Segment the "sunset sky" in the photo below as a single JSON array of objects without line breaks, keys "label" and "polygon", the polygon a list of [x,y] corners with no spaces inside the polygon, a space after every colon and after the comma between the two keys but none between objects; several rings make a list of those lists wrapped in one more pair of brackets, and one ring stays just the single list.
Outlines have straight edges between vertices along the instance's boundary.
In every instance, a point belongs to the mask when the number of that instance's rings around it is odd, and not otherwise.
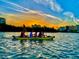
[{"label": "sunset sky", "polygon": [[78,10],[79,12],[79,6],[78,8],[79,4],[79,0],[0,0],[0,17],[2,17],[6,18],[7,25],[8,24],[19,26],[22,26],[24,24],[27,26],[31,26],[33,24],[38,24],[44,26],[44,25],[49,27],[53,27],[57,28],[61,26],[70,25],[75,25],[79,24],[79,14]]}]

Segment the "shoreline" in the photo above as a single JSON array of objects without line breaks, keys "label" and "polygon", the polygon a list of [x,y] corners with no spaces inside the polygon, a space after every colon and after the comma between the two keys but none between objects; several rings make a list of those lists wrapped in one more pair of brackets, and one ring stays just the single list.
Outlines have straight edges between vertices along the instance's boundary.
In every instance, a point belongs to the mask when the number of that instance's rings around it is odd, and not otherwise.
[{"label": "shoreline", "polygon": [[[43,32],[46,33],[79,33],[79,32]],[[20,31],[0,31],[1,32],[22,32]],[[29,32],[28,30],[27,32]],[[39,31],[38,30],[38,32],[39,32]]]}]

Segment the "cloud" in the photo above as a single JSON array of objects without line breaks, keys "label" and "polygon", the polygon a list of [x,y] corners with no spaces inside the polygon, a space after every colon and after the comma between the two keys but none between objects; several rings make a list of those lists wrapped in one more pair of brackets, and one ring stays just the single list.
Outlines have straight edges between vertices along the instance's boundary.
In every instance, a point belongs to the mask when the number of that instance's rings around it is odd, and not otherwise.
[{"label": "cloud", "polygon": [[52,10],[56,12],[62,12],[63,10],[60,5],[55,1],[57,0],[50,0],[50,2],[49,2]]},{"label": "cloud", "polygon": [[50,6],[51,10],[55,11],[56,12],[62,12],[63,10],[63,8],[55,1],[57,0],[32,0],[35,1],[37,3],[42,4],[46,6],[48,6],[46,5]]},{"label": "cloud", "polygon": [[25,13],[29,11],[33,11],[20,5],[6,0],[0,0],[1,1],[8,4],[9,6],[8,7],[3,5],[1,6],[0,7],[1,7],[5,10],[7,9],[5,8],[13,10],[18,12]]},{"label": "cloud", "polygon": [[29,9],[22,6],[18,4],[8,1],[4,0],[0,0],[1,1],[5,2],[9,4],[17,7],[17,8],[21,8],[26,10],[27,12]]},{"label": "cloud", "polygon": [[63,15],[73,18],[74,16],[74,14],[73,13],[68,11],[69,12],[64,12]]},{"label": "cloud", "polygon": [[77,19],[77,22],[79,22],[79,19]]},{"label": "cloud", "polygon": [[34,2],[45,5],[45,6],[48,5],[49,0],[33,0]]},{"label": "cloud", "polygon": [[69,17],[67,18],[72,18],[67,20],[70,20],[76,24],[79,24],[77,22],[77,18],[75,16],[73,12],[67,11],[69,12],[64,12],[63,15],[67,17],[65,18]]},{"label": "cloud", "polygon": [[76,23],[79,24],[79,19],[77,17],[76,19]]},{"label": "cloud", "polygon": [[[24,14],[31,13],[36,13],[40,15],[46,16],[51,18],[55,18],[61,21],[62,20],[58,18],[51,15],[47,14],[37,11],[31,10],[32,9],[25,8],[22,6],[18,4],[8,1],[4,0],[0,0],[2,1],[9,4],[13,6],[16,6],[18,9],[18,7],[22,9],[25,9],[26,11],[21,10],[10,7],[2,6],[5,8],[13,9],[13,10],[24,13]],[[44,3],[50,1],[48,0],[33,0],[37,2],[38,3],[42,3],[40,2]],[[5,14],[4,12],[3,14]],[[29,12],[26,12],[27,11]]]},{"label": "cloud", "polygon": [[0,12],[0,14],[6,14],[4,12]]},{"label": "cloud", "polygon": [[[61,21],[61,19],[57,17],[53,16],[49,14],[46,14],[41,11],[42,12],[32,10],[28,8],[23,7],[23,6],[9,1],[4,0],[0,0],[2,1],[9,4],[9,5],[17,7],[15,8],[3,6],[5,8],[11,9],[22,13],[24,14],[31,13],[38,14],[42,16],[44,16],[48,18],[50,18]],[[50,0],[33,0],[37,2],[37,3],[41,3],[42,1],[42,4],[47,5],[49,4],[50,6]],[[19,9],[15,9],[17,8],[21,8]],[[4,15],[6,15],[5,12]],[[52,1],[53,0],[51,0],[51,1]],[[9,16],[9,15],[8,14],[8,16]],[[11,15],[10,14],[10,16],[11,16]],[[52,20],[51,19],[51,21],[52,21]]]}]

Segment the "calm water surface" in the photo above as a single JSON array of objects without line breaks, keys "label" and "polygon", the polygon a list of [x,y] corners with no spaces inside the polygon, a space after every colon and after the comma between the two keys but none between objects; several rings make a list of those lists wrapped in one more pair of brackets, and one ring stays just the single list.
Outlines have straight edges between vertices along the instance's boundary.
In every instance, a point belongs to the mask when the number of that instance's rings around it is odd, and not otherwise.
[{"label": "calm water surface", "polygon": [[[12,41],[12,36],[15,35],[16,35],[16,36],[20,34],[20,33],[15,32],[17,33],[9,32],[0,32],[0,59],[79,59],[79,33],[44,33],[47,35],[55,36],[54,41],[44,41],[43,44],[36,44],[38,45],[34,44],[30,44],[28,40],[28,42],[24,42],[23,46],[19,41]],[[28,34],[29,36],[29,33]]]}]

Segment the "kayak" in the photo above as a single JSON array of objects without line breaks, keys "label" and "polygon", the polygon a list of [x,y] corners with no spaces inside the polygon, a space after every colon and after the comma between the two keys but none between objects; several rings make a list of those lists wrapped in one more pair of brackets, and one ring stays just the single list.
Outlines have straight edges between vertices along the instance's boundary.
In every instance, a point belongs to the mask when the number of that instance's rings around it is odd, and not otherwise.
[{"label": "kayak", "polygon": [[38,37],[35,37],[31,38],[27,37],[23,38],[18,36],[13,36],[13,39],[16,40],[52,40],[56,37],[55,36],[49,37],[40,37],[42,38]]}]

